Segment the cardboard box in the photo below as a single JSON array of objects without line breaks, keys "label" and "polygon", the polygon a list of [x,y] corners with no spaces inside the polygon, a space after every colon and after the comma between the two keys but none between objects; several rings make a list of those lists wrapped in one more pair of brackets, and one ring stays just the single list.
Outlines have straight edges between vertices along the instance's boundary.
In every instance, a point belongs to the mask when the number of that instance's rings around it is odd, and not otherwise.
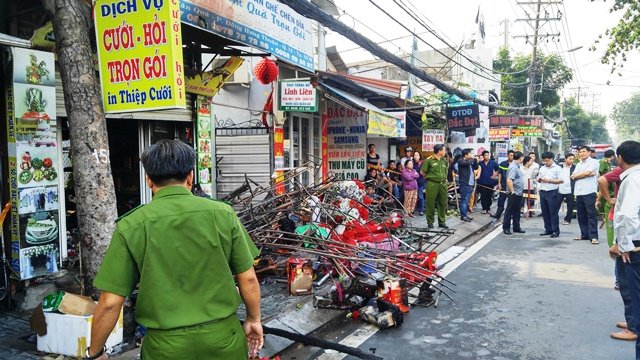
[{"label": "cardboard box", "polygon": [[[93,315],[84,316],[54,313],[44,313],[47,331],[46,335],[37,337],[37,350],[43,352],[59,354],[84,358],[86,346],[89,346],[91,339],[91,326],[93,319]],[[108,348],[112,347],[122,342],[123,338],[123,314],[121,310],[118,320],[114,329],[107,339],[106,346]]]},{"label": "cardboard box", "polygon": [[85,316],[94,314],[97,305],[90,297],[84,296],[69,293],[65,293],[58,307],[58,311],[64,314],[72,315]]}]

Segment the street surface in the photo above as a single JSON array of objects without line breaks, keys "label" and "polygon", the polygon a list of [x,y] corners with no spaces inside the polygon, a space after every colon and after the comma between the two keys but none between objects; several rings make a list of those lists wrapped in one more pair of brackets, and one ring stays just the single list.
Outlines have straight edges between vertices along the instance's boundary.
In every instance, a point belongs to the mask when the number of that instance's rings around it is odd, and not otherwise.
[{"label": "street surface", "polygon": [[[618,292],[614,290],[613,262],[607,255],[607,245],[601,231],[601,245],[591,245],[588,241],[573,241],[578,232],[577,221],[561,228],[561,237],[557,239],[539,236],[543,218],[535,217],[521,221],[527,233],[508,236],[502,234],[500,227],[470,248],[475,251],[484,243],[488,243],[453,271],[447,278],[457,284],[453,302],[443,297],[437,308],[413,308],[400,328],[380,331],[362,322],[344,319],[317,332],[313,335],[369,351],[375,350],[375,354],[386,359],[490,359],[495,360],[518,359],[634,359],[634,343],[610,339],[609,334],[616,331],[615,322],[624,320],[622,302]],[[284,354],[283,359],[356,359],[344,355],[315,348],[295,346]],[[445,266],[444,271],[454,266],[455,261]]]}]

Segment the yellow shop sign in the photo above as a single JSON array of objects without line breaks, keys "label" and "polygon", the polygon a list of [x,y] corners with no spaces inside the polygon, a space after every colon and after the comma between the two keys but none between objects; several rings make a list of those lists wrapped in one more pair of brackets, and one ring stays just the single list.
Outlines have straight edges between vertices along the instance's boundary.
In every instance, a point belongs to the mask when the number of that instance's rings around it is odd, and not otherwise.
[{"label": "yellow shop sign", "polygon": [[213,97],[221,88],[227,80],[242,64],[245,60],[239,57],[232,56],[221,66],[215,69],[195,75],[194,77],[186,77],[186,91],[192,93],[209,97]]},{"label": "yellow shop sign", "polygon": [[181,34],[179,0],[96,0],[94,8],[99,65],[103,101],[105,113],[129,112],[173,108],[182,108],[186,106]]}]

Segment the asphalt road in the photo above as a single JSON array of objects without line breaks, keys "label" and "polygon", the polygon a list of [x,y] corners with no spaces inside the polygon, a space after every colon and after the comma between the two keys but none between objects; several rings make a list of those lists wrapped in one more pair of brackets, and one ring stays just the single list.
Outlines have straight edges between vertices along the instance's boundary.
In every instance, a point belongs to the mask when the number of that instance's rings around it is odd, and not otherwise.
[{"label": "asphalt road", "polygon": [[[319,331],[314,335],[358,347],[365,351],[373,351],[385,359],[490,359],[495,360],[518,359],[607,359],[634,359],[634,343],[610,339],[609,334],[616,330],[615,321],[624,320],[622,304],[618,291],[613,290],[613,261],[608,258],[604,231],[599,245],[592,245],[587,241],[573,241],[578,232],[577,220],[567,226],[562,226],[560,239],[541,238],[542,218],[535,217],[523,220],[523,227],[528,233],[507,236],[497,230],[498,235],[487,243],[488,238],[479,241],[486,245],[446,277],[457,284],[454,302],[441,298],[438,308],[413,308],[400,328],[378,331],[371,326],[349,320],[343,320]],[[341,354],[298,345],[283,354],[283,359],[339,359],[346,358]]]}]

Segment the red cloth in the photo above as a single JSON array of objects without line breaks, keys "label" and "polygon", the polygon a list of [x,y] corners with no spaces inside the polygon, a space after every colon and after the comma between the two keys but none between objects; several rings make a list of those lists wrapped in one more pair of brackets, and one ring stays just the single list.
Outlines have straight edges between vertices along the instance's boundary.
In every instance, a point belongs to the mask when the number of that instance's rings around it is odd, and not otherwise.
[{"label": "red cloth", "polygon": [[[603,175],[609,183],[614,183],[614,197],[617,197],[618,193],[619,187],[621,180],[620,176],[624,170],[618,166],[613,169],[607,173]],[[613,221],[614,215],[614,211],[615,205],[610,210],[608,216],[608,221]]]}]

